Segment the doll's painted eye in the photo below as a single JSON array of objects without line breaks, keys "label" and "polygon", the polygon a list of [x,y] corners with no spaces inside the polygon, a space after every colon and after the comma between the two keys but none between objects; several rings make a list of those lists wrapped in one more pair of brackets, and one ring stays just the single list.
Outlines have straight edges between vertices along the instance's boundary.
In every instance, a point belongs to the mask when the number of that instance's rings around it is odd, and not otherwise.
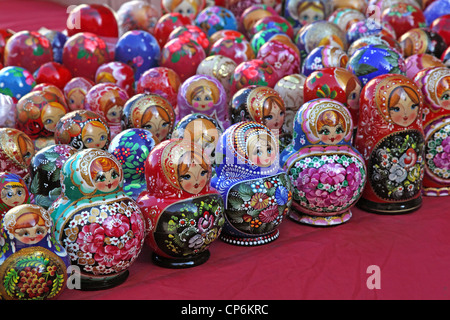
[{"label": "doll's painted eye", "polygon": [[319,134],[325,135],[329,135],[330,133],[331,132],[327,129],[321,129],[319,132]]},{"label": "doll's painted eye", "polygon": [[103,182],[107,179],[106,178],[104,174],[101,174],[97,175],[97,176],[95,180],[97,181],[95,182]]},{"label": "doll's painted eye", "polygon": [[114,170],[111,175],[112,178],[115,179],[119,177],[119,174]]},{"label": "doll's painted eye", "polygon": [[413,104],[412,106],[411,104],[411,109],[414,110],[418,107],[418,104]]},{"label": "doll's painted eye", "polygon": [[339,125],[336,129],[336,133],[338,133],[339,134],[344,132],[343,128],[340,126]]},{"label": "doll's painted eye", "polygon": [[444,94],[441,98],[441,100],[449,100],[450,99],[450,95],[448,94]]},{"label": "doll's painted eye", "polygon": [[53,123],[53,120],[49,119],[47,119],[46,121],[45,119],[45,124],[49,124]]},{"label": "doll's painted eye", "polygon": [[101,142],[102,141],[106,140],[106,135],[101,135],[100,138]]},{"label": "doll's painted eye", "polygon": [[93,139],[91,138],[87,138],[86,141],[86,143],[92,143],[93,141]]},{"label": "doll's painted eye", "polygon": [[21,196],[22,195],[22,191],[20,190],[18,190],[17,193],[18,196]]},{"label": "doll's painted eye", "polygon": [[205,176],[208,172],[207,170],[204,170],[201,172],[201,176]]},{"label": "doll's painted eye", "polygon": [[186,175],[182,175],[180,178],[184,180],[188,180],[192,177],[191,176],[190,174],[184,174]]},{"label": "doll's painted eye", "polygon": [[270,154],[272,153],[272,148],[269,146],[267,149],[267,153]]},{"label": "doll's painted eye", "polygon": [[272,120],[273,118],[273,116],[271,115],[267,115],[269,116],[265,116],[264,119],[264,120],[268,121],[266,120]]},{"label": "doll's painted eye", "polygon": [[7,192],[6,196],[8,197],[6,198],[10,198],[14,195],[12,191],[8,191],[10,192]]},{"label": "doll's painted eye", "polygon": [[392,107],[388,109],[390,110],[388,111],[393,112],[400,112],[400,108],[398,107]]}]

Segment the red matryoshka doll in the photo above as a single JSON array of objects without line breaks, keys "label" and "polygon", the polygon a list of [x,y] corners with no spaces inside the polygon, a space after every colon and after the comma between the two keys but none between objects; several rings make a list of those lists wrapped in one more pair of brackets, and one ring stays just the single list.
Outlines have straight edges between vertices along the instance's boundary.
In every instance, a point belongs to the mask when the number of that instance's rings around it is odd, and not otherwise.
[{"label": "red matryoshka doll", "polygon": [[375,77],[363,87],[360,98],[360,112],[358,128],[354,144],[365,160],[368,171],[367,183],[361,199],[357,204],[358,207],[369,212],[384,214],[400,214],[412,212],[420,207],[422,203],[422,183],[424,172],[424,157],[425,143],[422,122],[422,112],[423,102],[421,93],[413,81],[405,76],[396,74],[386,74]]},{"label": "red matryoshka doll", "polygon": [[209,161],[209,157],[204,154],[199,146],[185,139],[171,139],[161,143],[152,150],[147,158],[145,165],[145,173],[147,184],[147,190],[142,192],[136,201],[144,214],[148,231],[146,242],[153,251],[152,259],[156,265],[171,268],[185,268],[199,265],[207,261],[210,255],[209,247],[220,235],[224,221],[223,210],[224,206],[222,196],[210,186],[211,172],[211,165]]},{"label": "red matryoshka doll", "polygon": [[101,149],[89,148],[78,152],[66,160],[61,170],[61,179],[62,191],[61,195],[48,210],[55,224],[54,231],[57,242],[65,248],[69,255],[72,264],[79,267],[74,271],[79,272],[81,290],[94,290],[110,288],[124,282],[128,276],[130,267],[139,255],[144,244],[145,232],[145,222],[142,212],[133,199],[125,194],[123,190],[123,172],[120,162],[110,153]]},{"label": "red matryoshka doll", "polygon": [[46,91],[34,91],[27,94],[20,99],[16,106],[16,128],[27,134],[33,141],[36,151],[40,150],[47,146],[55,144],[54,137],[54,133],[58,122],[68,111],[65,101],[61,100],[57,95]]},{"label": "red matryoshka doll", "polygon": [[57,95],[59,99],[65,103],[66,103],[65,97],[63,91],[56,86],[52,84],[48,83],[40,83],[34,87],[30,92],[41,91],[46,91],[51,93]]},{"label": "red matryoshka doll", "polygon": [[0,128],[0,173],[5,171],[16,174],[22,178],[28,186],[30,181],[30,172],[29,167],[31,163],[32,159],[36,152],[34,146],[33,142],[29,136],[23,132],[19,130],[11,128]]},{"label": "red matryoshka doll", "polygon": [[134,95],[130,100],[128,100],[123,109],[122,124],[122,129],[137,128],[141,128],[149,130],[152,134],[152,136],[157,138],[160,142],[169,138],[172,132],[175,122],[175,113],[170,103],[163,97],[157,94],[145,93]]},{"label": "red matryoshka doll", "polygon": [[121,120],[124,106],[128,99],[129,98],[127,92],[116,84],[108,83],[99,83],[101,84],[94,85],[88,92],[85,98],[85,103],[86,109],[94,112],[104,117],[109,127],[110,131],[111,139],[121,132]]},{"label": "red matryoshka doll", "polygon": [[189,114],[194,113],[201,113],[207,115],[216,119],[224,129],[230,125],[230,122],[227,105],[227,95],[223,86],[216,78],[205,75],[198,75],[198,74],[189,78],[184,82],[182,84],[178,92],[178,110],[177,119],[180,119]]},{"label": "red matryoshka doll", "polygon": [[68,113],[59,120],[54,135],[56,144],[67,144],[78,150],[90,148],[97,148],[107,150],[110,142],[110,130],[105,118],[96,113],[88,110],[76,110]]},{"label": "red matryoshka doll", "polygon": [[423,70],[418,73],[414,79],[414,81],[419,88],[424,98],[424,118],[423,125],[425,137],[425,175],[423,181],[423,193],[427,196],[445,196],[450,195],[450,69],[445,67],[432,67]]},{"label": "red matryoshka doll", "polygon": [[[304,84],[304,102],[310,101],[319,98],[329,98],[343,103],[349,110],[352,115],[352,121],[357,124],[359,117],[359,98],[362,87],[359,78],[351,72],[343,68],[337,67],[332,67],[315,71],[308,76]],[[354,129],[358,128],[354,125]]]},{"label": "red matryoshka doll", "polygon": [[161,0],[161,9],[163,14],[172,12],[179,13],[183,16],[187,17],[193,20],[199,12],[203,10],[205,6],[205,0]]},{"label": "red matryoshka doll", "polygon": [[102,83],[112,83],[117,85],[121,88],[126,91],[130,98],[135,93],[134,86],[135,80],[133,68],[131,66],[120,61],[113,61],[102,65],[98,68],[96,72],[95,81],[97,84]]},{"label": "red matryoshka doll", "polygon": [[30,203],[30,193],[26,184],[24,180],[19,176],[13,173],[7,172],[0,172],[0,221],[2,220],[4,215],[11,209],[22,204]]},{"label": "red matryoshka doll", "polygon": [[23,204],[13,208],[6,213],[0,226],[0,296],[7,300],[49,300],[58,298],[66,287],[70,264],[67,251],[57,243],[52,230],[53,222],[48,212],[41,207],[33,204]]},{"label": "red matryoshka doll", "polygon": [[85,97],[87,93],[95,83],[87,78],[81,77],[74,77],[65,85],[63,90],[69,110],[72,111],[85,109]]},{"label": "red matryoshka doll", "polygon": [[348,221],[352,216],[351,208],[355,205],[362,193],[366,180],[367,172],[363,158],[351,144],[353,133],[353,126],[350,112],[342,103],[328,98],[322,98],[306,102],[299,110],[294,121],[294,140],[282,153],[280,162],[290,178],[293,185],[293,199],[292,210],[289,216],[294,221],[308,225],[319,226],[338,225]]}]

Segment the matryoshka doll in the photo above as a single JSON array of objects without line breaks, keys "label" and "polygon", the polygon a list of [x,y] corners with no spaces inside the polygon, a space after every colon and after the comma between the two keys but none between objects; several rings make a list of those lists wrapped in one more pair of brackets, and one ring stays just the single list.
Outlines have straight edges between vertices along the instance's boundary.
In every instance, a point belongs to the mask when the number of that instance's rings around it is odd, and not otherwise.
[{"label": "matryoshka doll", "polygon": [[289,20],[294,27],[294,30],[297,30],[304,26],[313,22],[322,20],[326,20],[331,13],[333,8],[332,1],[314,0],[286,0],[283,2],[284,8],[283,15]]},{"label": "matryoshka doll", "polygon": [[450,195],[450,69],[445,67],[431,67],[418,72],[414,80],[422,94],[424,101],[424,117],[423,124],[425,139],[425,173],[423,181],[423,194],[427,196],[445,196]]},{"label": "matryoshka doll", "polygon": [[0,222],[4,215],[11,209],[22,204],[26,204],[30,202],[31,197],[27,186],[24,180],[19,176],[13,173],[7,172],[0,172]]},{"label": "matryoshka doll", "polygon": [[182,83],[178,92],[178,111],[177,119],[180,119],[189,114],[194,113],[201,113],[207,115],[216,119],[225,130],[230,124],[230,122],[227,105],[227,93],[219,80],[210,76],[198,74],[191,77]]},{"label": "matryoshka doll", "polygon": [[67,250],[72,264],[79,267],[80,282],[81,290],[94,290],[110,288],[124,282],[129,274],[128,270],[138,256],[144,243],[145,233],[145,222],[141,211],[134,200],[126,195],[123,191],[123,170],[117,159],[108,152],[100,149],[90,148],[78,152],[67,159],[61,170],[61,179],[62,191],[61,195],[48,210],[55,224],[54,229],[56,240]]},{"label": "matryoshka doll", "polygon": [[108,83],[100,83],[93,86],[86,95],[85,100],[85,109],[92,111],[104,117],[110,129],[111,139],[121,132],[121,122],[123,110],[125,104],[129,98],[127,92],[116,84]]},{"label": "matryoshka doll", "polygon": [[168,100],[158,94],[142,93],[134,96],[126,102],[123,110],[122,123],[122,129],[137,128],[142,128],[150,131],[154,137],[161,142],[169,138],[173,129],[175,121],[175,112]]},{"label": "matryoshka doll", "polygon": [[147,184],[147,190],[142,192],[136,201],[144,214],[148,231],[146,242],[153,251],[152,258],[153,262],[160,266],[170,268],[185,268],[199,265],[207,261],[210,256],[209,247],[220,235],[224,221],[223,211],[224,207],[223,200],[220,194],[210,186],[211,172],[211,166],[208,156],[204,154],[199,146],[185,139],[170,139],[162,142],[151,151],[145,163],[145,173]]},{"label": "matryoshka doll", "polygon": [[69,110],[72,111],[85,109],[85,97],[87,93],[95,84],[92,80],[82,77],[73,77],[70,81],[66,83],[63,90],[67,103]]},{"label": "matryoshka doll", "polygon": [[57,144],[48,146],[38,151],[32,159],[30,166],[31,183],[29,189],[32,195],[33,195],[34,203],[46,209],[48,209],[61,193],[60,171],[65,161],[78,150],[69,145],[61,144]]},{"label": "matryoshka doll", "polygon": [[28,186],[30,182],[30,172],[29,167],[31,163],[32,159],[36,152],[32,141],[28,135],[19,130],[11,128],[0,128],[0,173],[5,171],[16,174],[22,178]]},{"label": "matryoshka doll", "polygon": [[69,111],[66,103],[55,94],[47,91],[34,91],[27,94],[20,99],[16,106],[16,128],[27,134],[33,141],[36,151],[40,150],[49,145],[55,144],[54,137],[54,131],[59,120]]},{"label": "matryoshka doll", "polygon": [[399,74],[387,74],[373,78],[363,87],[360,98],[360,112],[358,128],[354,144],[363,157],[368,169],[367,183],[362,196],[357,205],[361,209],[371,212],[383,214],[400,214],[412,212],[420,207],[422,203],[422,181],[424,173],[424,158],[425,143],[422,122],[422,114],[423,98],[413,80]]},{"label": "matryoshka doll", "polygon": [[9,210],[5,215],[1,223],[0,238],[0,297],[7,300],[43,300],[56,299],[65,289],[68,276],[68,269],[70,265],[67,252],[56,240],[52,231],[53,222],[48,212],[40,206],[32,204],[23,204]]},{"label": "matryoshka doll", "polygon": [[290,208],[292,200],[292,185],[286,173],[280,168],[279,163],[278,141],[274,134],[264,125],[253,121],[239,122],[231,126],[222,134],[216,149],[216,175],[212,178],[211,185],[222,194],[225,206],[225,222],[220,239],[230,244],[246,246],[255,246],[269,243],[277,239],[279,235],[279,227]]},{"label": "matryoshka doll", "polygon": [[353,124],[350,112],[343,103],[327,98],[321,98],[304,103],[297,113],[294,122],[294,140],[282,153],[280,162],[290,178],[293,185],[293,205],[288,217],[299,223],[315,226],[330,226],[337,225],[347,222],[352,216],[351,208],[355,205],[362,193],[366,180],[367,173],[364,158],[352,147]]},{"label": "matryoshka doll", "polygon": [[99,148],[105,150],[107,149],[110,142],[110,129],[105,119],[100,115],[94,112],[87,110],[76,110],[68,113],[59,120],[54,135],[56,144],[67,144],[78,150],[89,148]]},{"label": "matryoshka doll", "polygon": [[163,14],[174,12],[182,15],[193,20],[205,7],[205,0],[161,0],[161,9]]}]

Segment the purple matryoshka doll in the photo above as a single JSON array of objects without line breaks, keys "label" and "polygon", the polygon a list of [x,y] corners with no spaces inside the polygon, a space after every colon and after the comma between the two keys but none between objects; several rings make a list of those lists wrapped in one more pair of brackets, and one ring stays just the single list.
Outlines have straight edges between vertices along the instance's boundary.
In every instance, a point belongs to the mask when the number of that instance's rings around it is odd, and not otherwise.
[{"label": "purple matryoshka doll", "polygon": [[19,176],[15,174],[8,172],[0,172],[0,222],[4,215],[11,209],[19,205],[24,204],[30,203],[30,194],[28,188],[23,179]]},{"label": "purple matryoshka doll", "polygon": [[450,195],[450,69],[445,67],[431,67],[418,72],[414,80],[421,92],[424,99],[424,118],[423,125],[425,137],[425,173],[423,181],[423,193],[427,196],[443,196]]},{"label": "purple matryoshka doll", "polygon": [[30,180],[30,172],[29,167],[33,157],[36,152],[32,141],[28,135],[19,130],[11,128],[0,128],[0,173],[5,171],[16,174],[22,178],[28,186]]},{"label": "purple matryoshka doll", "polygon": [[355,138],[354,145],[364,158],[368,171],[367,183],[362,196],[357,205],[361,209],[371,212],[383,214],[400,214],[412,212],[420,207],[422,203],[422,183],[424,172],[424,158],[425,143],[422,122],[422,113],[423,99],[417,87],[412,80],[402,75],[394,74],[386,74],[374,78],[363,87],[360,98],[360,113],[357,133]]},{"label": "purple matryoshka doll", "polygon": [[133,128],[142,128],[150,131],[157,140],[161,142],[169,138],[173,129],[175,121],[175,112],[168,100],[158,94],[142,93],[134,96],[128,100],[123,109],[122,124],[122,129]]},{"label": "purple matryoshka doll", "polygon": [[52,231],[53,223],[49,213],[41,207],[33,204],[23,204],[9,210],[5,215],[1,223],[0,236],[0,297],[7,300],[49,300],[58,298],[66,286],[70,264],[67,252],[56,240]]},{"label": "purple matryoshka doll", "polygon": [[352,217],[351,208],[361,196],[366,180],[367,173],[364,160],[352,145],[353,124],[351,114],[344,104],[328,98],[320,98],[305,103],[299,110],[294,121],[294,140],[282,153],[280,162],[291,180],[293,185],[293,199],[292,210],[289,216],[292,220],[305,224],[316,226],[325,226],[338,225],[348,221]]},{"label": "purple matryoshka doll", "polygon": [[54,132],[58,122],[69,110],[65,102],[55,94],[47,91],[32,91],[21,98],[16,105],[16,128],[27,134],[33,141],[36,151],[40,150],[49,145],[55,144],[54,137]]},{"label": "purple matryoshka doll", "polygon": [[90,148],[78,152],[67,159],[61,170],[61,179],[62,191],[61,195],[48,210],[54,222],[54,231],[56,240],[67,250],[72,264],[78,266],[81,290],[94,290],[110,288],[124,282],[129,274],[128,270],[138,256],[144,244],[145,232],[145,222],[141,211],[134,200],[123,192],[123,171],[121,165],[115,157],[105,150]]},{"label": "purple matryoshka doll", "polygon": [[185,139],[170,139],[162,142],[151,151],[145,163],[145,174],[147,182],[147,190],[142,192],[136,201],[142,210],[146,219],[146,225],[149,231],[146,242],[153,251],[152,259],[154,263],[160,266],[170,268],[186,268],[199,265],[207,261],[210,256],[209,247],[220,235],[224,221],[223,211],[224,207],[222,196],[210,186],[211,172],[211,165],[208,157],[199,146]]},{"label": "purple matryoshka doll", "polygon": [[230,124],[230,122],[227,105],[227,94],[221,83],[215,78],[205,75],[194,75],[182,83],[178,92],[178,112],[177,119],[180,119],[189,114],[194,113],[201,113],[207,115],[216,119],[225,130]]},{"label": "purple matryoshka doll", "polygon": [[110,129],[105,119],[100,115],[94,112],[87,110],[76,110],[68,113],[59,120],[55,132],[55,144],[68,144],[78,150],[89,148],[99,148],[105,150],[107,149],[110,142]]},{"label": "purple matryoshka doll", "polygon": [[225,204],[225,222],[220,239],[230,244],[246,246],[254,246],[266,244],[277,239],[279,235],[279,227],[290,208],[292,200],[292,185],[286,174],[279,166],[278,140],[267,127],[257,122],[249,121],[237,123],[231,126],[222,134],[216,149],[216,173],[211,182],[212,186],[221,193]]}]

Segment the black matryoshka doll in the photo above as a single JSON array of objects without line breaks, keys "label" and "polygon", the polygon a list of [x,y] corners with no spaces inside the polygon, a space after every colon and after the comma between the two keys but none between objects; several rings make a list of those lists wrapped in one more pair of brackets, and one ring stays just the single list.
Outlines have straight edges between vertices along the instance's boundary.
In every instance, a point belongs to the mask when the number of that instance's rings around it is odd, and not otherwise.
[{"label": "black matryoshka doll", "polygon": [[303,224],[318,226],[329,226],[338,225],[348,221],[352,216],[351,208],[355,205],[362,193],[366,180],[367,173],[364,160],[357,150],[352,147],[353,124],[351,114],[344,104],[330,98],[321,98],[304,103],[297,113],[294,122],[294,140],[281,154],[281,164],[291,180],[293,187],[293,200],[292,209],[288,216],[293,220]]},{"label": "black matryoshka doll", "polygon": [[289,210],[292,200],[292,185],[286,174],[279,166],[279,160],[278,141],[274,134],[264,125],[253,121],[236,123],[226,129],[220,139],[216,149],[216,174],[212,179],[211,185],[221,193],[225,204],[225,224],[220,238],[230,244],[246,246],[254,246],[266,244],[277,239],[279,235],[279,226]]},{"label": "black matryoshka doll", "polygon": [[422,183],[424,172],[424,157],[425,143],[422,122],[422,115],[423,99],[417,87],[412,80],[402,75],[394,74],[386,74],[374,78],[364,86],[360,98],[360,111],[358,128],[354,144],[365,160],[368,171],[367,183],[362,196],[356,205],[365,211],[383,214],[399,214],[412,212],[420,207],[422,203]]},{"label": "black matryoshka doll", "polygon": [[8,172],[0,172],[0,222],[6,212],[19,205],[24,204],[30,203],[31,197],[28,188],[23,179],[19,176],[15,174]]},{"label": "black matryoshka doll", "polygon": [[48,212],[41,207],[33,204],[23,204],[9,210],[5,215],[2,221],[0,231],[0,297],[7,300],[46,300],[55,299],[65,290],[68,274],[68,268],[70,264],[66,250],[57,243],[52,232],[53,222]]},{"label": "black matryoshka doll", "polygon": [[233,96],[229,103],[229,112],[231,124],[234,124],[243,121],[253,121],[253,120],[249,113],[247,106],[247,98],[249,94],[254,88],[259,87],[256,85],[251,85],[246,87],[239,89]]},{"label": "black matryoshka doll", "polygon": [[16,120],[16,129],[20,130],[27,134],[33,141],[36,151],[37,151],[49,145],[55,144],[54,137],[54,132],[58,122],[69,110],[64,100],[63,100],[57,95],[48,91],[32,91],[21,98],[17,103],[15,112]]},{"label": "black matryoshka doll", "polygon": [[56,240],[67,250],[72,264],[78,266],[79,270],[81,290],[94,290],[110,288],[119,284],[126,280],[129,274],[128,270],[140,253],[144,243],[145,233],[144,216],[134,200],[123,192],[123,170],[118,160],[108,152],[97,148],[90,148],[79,151],[66,160],[61,170],[61,178],[62,192],[60,196],[48,210],[54,222],[54,231]]},{"label": "black matryoshka doll", "polygon": [[87,110],[77,110],[68,113],[59,120],[54,135],[56,144],[67,144],[78,150],[90,148],[97,148],[107,150],[110,142],[110,129],[104,117],[94,112]]},{"label": "black matryoshka doll", "polygon": [[170,268],[185,268],[199,265],[207,261],[210,255],[209,247],[220,235],[224,221],[223,210],[224,206],[222,196],[210,186],[211,172],[211,166],[209,159],[200,146],[185,139],[171,139],[162,142],[151,151],[146,161],[145,168],[145,174],[147,182],[147,190],[142,192],[136,201],[144,214],[148,231],[146,242],[153,251],[152,260],[159,266]]},{"label": "black matryoshka doll", "polygon": [[151,131],[152,135],[160,141],[163,141],[170,138],[175,122],[176,115],[172,106],[167,99],[158,94],[148,93],[142,93],[134,96],[125,103],[122,118],[122,129],[137,128],[142,128]]},{"label": "black matryoshka doll", "polygon": [[450,195],[450,69],[445,67],[431,67],[418,72],[414,80],[422,94],[424,99],[424,117],[423,124],[425,139],[425,173],[423,181],[423,194],[427,196],[445,196]]}]

